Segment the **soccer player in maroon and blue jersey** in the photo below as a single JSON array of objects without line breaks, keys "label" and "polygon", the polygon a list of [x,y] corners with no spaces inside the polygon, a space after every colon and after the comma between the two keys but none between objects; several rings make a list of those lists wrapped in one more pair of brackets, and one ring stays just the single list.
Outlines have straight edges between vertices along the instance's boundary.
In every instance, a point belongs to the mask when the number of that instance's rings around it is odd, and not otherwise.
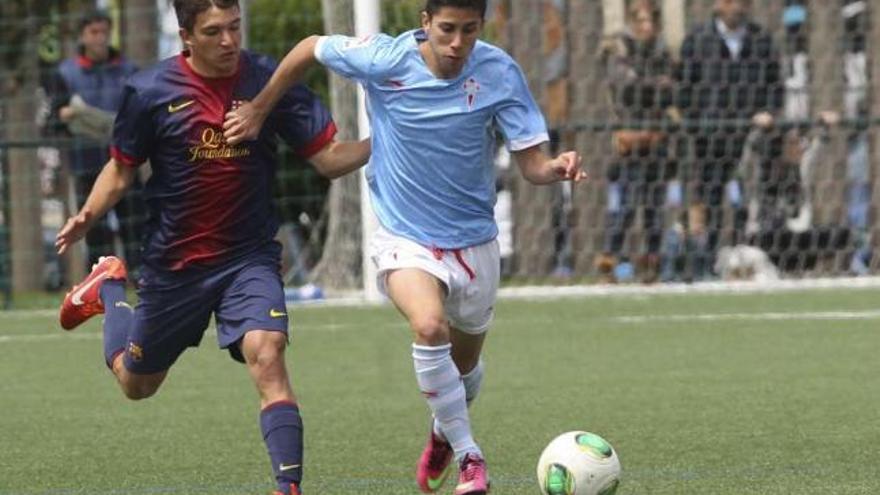
[{"label": "soccer player in maroon and blue jersey", "polygon": [[271,200],[276,168],[276,137],[282,138],[326,176],[337,177],[363,166],[370,154],[369,142],[337,142],[334,138],[336,129],[327,109],[302,85],[289,90],[273,111],[257,140],[230,146],[223,135],[224,114],[255,96],[269,79],[276,65],[269,58],[240,49],[240,11],[237,0],[174,0],[185,51],[133,76],[125,87],[122,105],[115,124],[111,155],[82,209],[68,220],[55,241],[60,254],[85,235],[89,228],[120,199],[142,163],[149,161],[153,171],[144,193],[150,210],[143,247],[143,266],[138,282],[139,302],[135,311],[125,301],[126,268],[122,260],[108,256],[95,265],[90,275],[67,294],[60,310],[61,326],[70,330],[95,314],[104,313],[104,357],[128,399],[147,399],[157,391],[170,368],[187,347],[198,345],[213,314],[216,322],[219,345],[245,364],[261,396],[260,424],[278,486],[276,495],[299,495],[302,472],[302,423],[283,358],[288,324],[280,272],[280,248],[274,237],[278,226]]}]

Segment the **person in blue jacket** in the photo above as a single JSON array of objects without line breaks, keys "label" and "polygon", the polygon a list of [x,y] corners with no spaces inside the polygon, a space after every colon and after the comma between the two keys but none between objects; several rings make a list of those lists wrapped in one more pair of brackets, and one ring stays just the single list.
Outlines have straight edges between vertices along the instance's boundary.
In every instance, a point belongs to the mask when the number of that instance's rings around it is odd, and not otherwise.
[{"label": "person in blue jacket", "polygon": [[[104,11],[92,11],[81,16],[78,22],[78,53],[58,64],[51,91],[51,105],[48,125],[50,133],[78,138],[67,154],[77,205],[71,205],[72,209],[82,207],[102,168],[109,158],[109,135],[115,115],[119,108],[125,81],[139,69],[110,45],[111,19]],[[114,238],[117,230],[125,247],[124,254],[129,268],[136,271],[139,264],[139,248],[145,209],[141,198],[142,184],[137,179],[126,197],[115,206],[114,213],[91,230],[86,239],[89,266],[97,262],[100,256],[114,251]]]}]

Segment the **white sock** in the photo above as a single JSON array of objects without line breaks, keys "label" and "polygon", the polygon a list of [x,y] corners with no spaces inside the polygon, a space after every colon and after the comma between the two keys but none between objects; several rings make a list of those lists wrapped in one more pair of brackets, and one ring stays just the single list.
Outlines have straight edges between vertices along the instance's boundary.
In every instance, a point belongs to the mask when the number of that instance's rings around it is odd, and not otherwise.
[{"label": "white sock", "polygon": [[428,403],[436,422],[453,449],[457,460],[462,459],[467,453],[473,453],[482,457],[482,453],[472,437],[467,407],[465,388],[460,374],[450,355],[451,345],[433,346],[422,346],[413,344],[413,360],[418,384]]},{"label": "white sock", "polygon": [[[480,358],[477,365],[469,372],[461,377],[465,390],[466,401],[468,408],[469,408],[478,395],[482,382],[484,371],[483,360]],[[445,436],[442,432],[436,419],[433,423],[434,434],[445,439]]]}]

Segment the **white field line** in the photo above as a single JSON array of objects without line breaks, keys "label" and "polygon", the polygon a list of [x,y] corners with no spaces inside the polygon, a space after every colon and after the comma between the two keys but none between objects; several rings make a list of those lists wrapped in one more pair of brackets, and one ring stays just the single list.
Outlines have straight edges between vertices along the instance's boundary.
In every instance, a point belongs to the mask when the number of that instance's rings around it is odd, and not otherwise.
[{"label": "white field line", "polygon": [[[880,289],[880,276],[864,277],[826,278],[791,280],[782,280],[771,282],[737,281],[714,281],[710,282],[654,284],[650,285],[634,284],[605,285],[601,284],[560,286],[526,286],[501,288],[498,293],[499,299],[524,299],[537,300],[586,297],[614,297],[618,296],[637,297],[644,297],[668,295],[735,294],[773,293],[812,290]],[[342,293],[333,294],[327,299],[297,302],[292,306],[333,307],[359,307],[381,305],[386,301],[367,301],[359,291],[351,291]]]},{"label": "white field line", "polygon": [[[869,320],[880,319],[880,310],[866,310],[862,311],[791,312],[733,313],[650,315],[621,315],[600,317],[617,323],[632,324],[685,321],[759,321],[782,320],[797,321],[822,320],[826,321],[855,320]],[[11,343],[42,342],[60,340],[100,340],[103,334],[95,331],[79,332],[66,332],[60,331],[49,334],[20,334],[0,335],[0,344]],[[293,332],[312,331],[332,332],[363,328],[361,324],[355,323],[342,324],[338,323],[299,325],[293,322]],[[212,325],[206,332],[206,336],[216,335],[216,330]],[[504,318],[496,319],[496,325],[504,325]],[[400,321],[393,326],[406,327]]]},{"label": "white field line", "polygon": [[57,340],[100,340],[103,334],[96,332],[82,332],[78,333],[72,332],[70,333],[59,330],[59,332],[50,334],[20,334],[0,335],[0,344],[9,343],[41,342]]},{"label": "white field line", "polygon": [[[61,330],[47,334],[24,334],[20,333],[7,335],[0,334],[0,344],[14,342],[39,342],[59,340],[80,340],[85,341],[102,339],[102,332],[91,330],[85,331],[74,331],[68,332]],[[343,324],[333,323],[317,325],[297,325],[295,322],[290,325],[293,332],[318,330],[328,332],[358,328],[362,328],[362,325],[353,323],[349,324]],[[204,335],[208,337],[216,336],[216,327],[212,324],[206,330]],[[0,322],[2,322],[2,317],[0,317]]]},{"label": "white field line", "polygon": [[[692,284],[678,283],[670,283],[646,285],[636,284],[602,285],[536,286],[506,287],[499,290],[498,295],[499,299],[549,299],[598,296],[625,296],[629,297],[665,295],[736,294],[771,293],[812,290],[880,289],[880,275],[867,277],[824,278],[791,280],[781,280],[773,282],[728,281],[697,282]],[[287,307],[364,307],[388,304],[387,301],[367,301],[359,290],[333,293],[326,299],[292,302]],[[18,320],[36,317],[57,317],[57,309],[0,311],[0,326],[4,320]]]},{"label": "white field line", "polygon": [[639,324],[665,321],[669,322],[684,321],[735,321],[750,320],[755,321],[786,320],[790,321],[797,320],[801,321],[808,320],[865,320],[880,319],[880,311],[874,310],[866,310],[864,311],[838,311],[816,312],[794,312],[790,313],[780,312],[756,313],[728,313],[706,314],[682,314],[660,315],[618,316],[609,317],[610,320],[621,323]]},{"label": "white field line", "polygon": [[29,310],[13,309],[14,310],[0,311],[0,324],[4,321],[26,320],[38,317],[53,317],[57,318],[58,314],[58,309],[33,309]]},{"label": "white field line", "polygon": [[[643,297],[671,295],[740,294],[772,293],[815,290],[880,289],[880,276],[863,277],[823,278],[773,281],[769,282],[739,281],[719,281],[687,283],[670,283],[646,285],[640,284],[604,284],[552,286],[542,285],[501,288],[498,293],[499,299],[532,299],[536,300],[565,298],[618,296]],[[296,302],[292,306],[343,307],[376,306],[384,302],[366,301],[358,290],[334,294],[330,298],[321,300]]]},{"label": "white field line", "polygon": [[880,277],[823,278],[794,280],[781,280],[773,282],[729,281],[698,282],[693,284],[677,283],[645,285],[635,284],[604,285],[554,286],[534,286],[501,288],[498,297],[506,299],[552,299],[565,297],[612,296],[648,296],[663,295],[738,294],[773,293],[809,290],[848,289],[880,289]]}]

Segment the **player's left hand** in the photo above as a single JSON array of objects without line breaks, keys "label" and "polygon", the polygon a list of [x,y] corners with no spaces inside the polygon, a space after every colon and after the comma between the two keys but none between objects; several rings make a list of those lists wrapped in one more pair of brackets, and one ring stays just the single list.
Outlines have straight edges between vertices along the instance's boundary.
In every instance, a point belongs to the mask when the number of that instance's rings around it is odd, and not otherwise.
[{"label": "player's left hand", "polygon": [[587,178],[587,174],[582,167],[582,156],[575,151],[568,151],[560,154],[552,162],[552,169],[558,179],[562,181],[569,180],[577,183]]},{"label": "player's left hand", "polygon": [[223,126],[225,139],[229,145],[235,145],[244,141],[255,140],[259,135],[261,128],[266,117],[259,109],[249,102],[245,102],[236,108],[226,114]]},{"label": "player's left hand", "polygon": [[69,248],[73,244],[83,238],[84,238],[93,221],[93,217],[91,213],[87,211],[81,211],[69,218],[56,237],[55,244],[56,250],[59,255],[64,254]]}]

